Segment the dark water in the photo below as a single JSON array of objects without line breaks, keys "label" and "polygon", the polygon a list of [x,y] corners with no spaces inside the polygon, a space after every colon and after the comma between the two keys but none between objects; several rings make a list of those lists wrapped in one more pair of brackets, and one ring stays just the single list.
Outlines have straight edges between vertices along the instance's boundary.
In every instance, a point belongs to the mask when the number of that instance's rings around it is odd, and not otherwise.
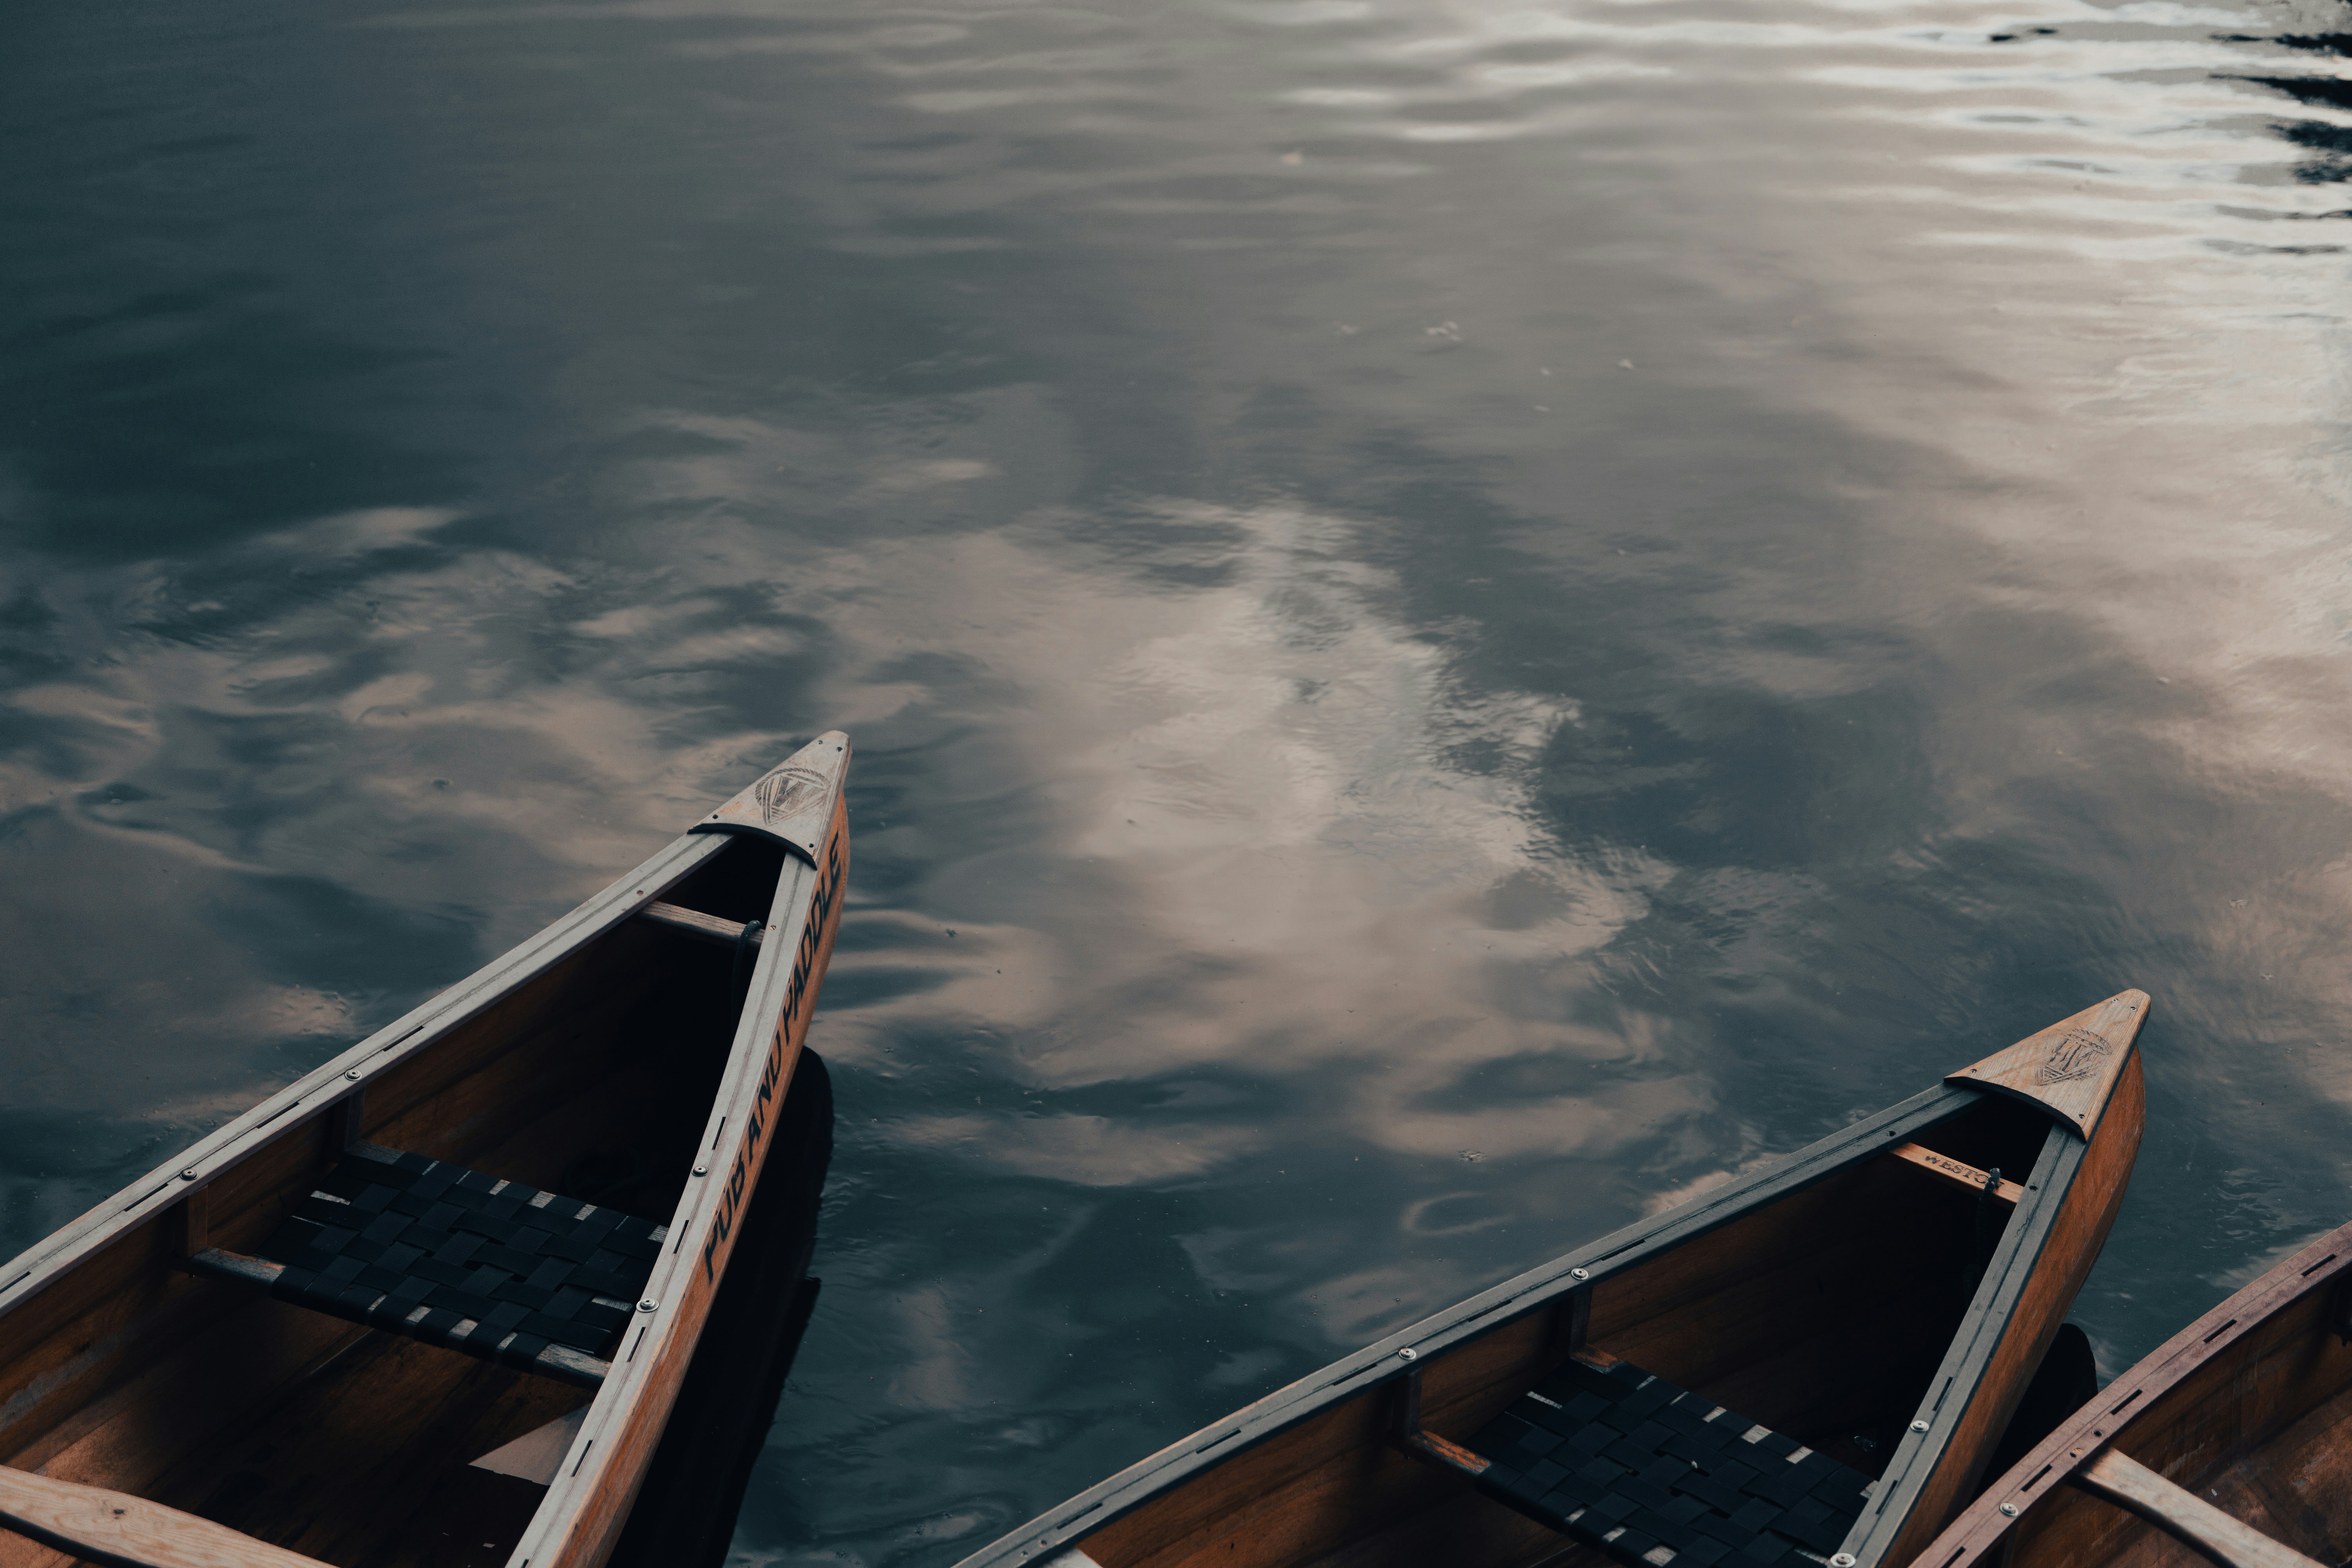
[{"label": "dark water", "polygon": [[0,1254],[12,1252],[595,888],[817,729],[856,736],[854,899],[817,1027],[843,1119],[819,1265],[828,1286],[739,1526],[740,1561],[936,1565],[1200,1423],[1474,1288],[1872,1110],[2127,984],[2152,991],[2149,1132],[2134,1193],[2078,1310],[2110,1374],[2294,1243],[2345,1218],[2352,840],[2352,449],[2344,322],[2352,25],[2337,5],[1750,0],[1115,0],[1108,6],[665,0],[467,6],[89,0],[0,22]]}]

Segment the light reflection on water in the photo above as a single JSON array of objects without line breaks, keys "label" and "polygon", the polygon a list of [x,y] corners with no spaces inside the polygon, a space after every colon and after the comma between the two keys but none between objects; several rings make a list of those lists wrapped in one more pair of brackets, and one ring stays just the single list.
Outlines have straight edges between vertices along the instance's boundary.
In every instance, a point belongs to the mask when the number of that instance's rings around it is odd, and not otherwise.
[{"label": "light reflection on water", "polygon": [[1471,1289],[1836,1126],[2126,984],[2152,991],[2150,1131],[2136,1191],[2079,1310],[2111,1372],[2343,1210],[2347,722],[2338,256],[2352,139],[2336,11],[2318,5],[1281,2],[1161,5],[633,4],[383,9],[353,20],[254,1],[195,22],[129,1],[26,24],[4,74],[7,435],[0,442],[0,847],[11,884],[0,1066],[0,1252],[26,1244],[361,1031],[540,925],[810,732],[840,724],[857,738],[853,902],[818,1026],[842,1109],[817,1316],[739,1531],[742,1560],[942,1563],[1129,1459]]}]

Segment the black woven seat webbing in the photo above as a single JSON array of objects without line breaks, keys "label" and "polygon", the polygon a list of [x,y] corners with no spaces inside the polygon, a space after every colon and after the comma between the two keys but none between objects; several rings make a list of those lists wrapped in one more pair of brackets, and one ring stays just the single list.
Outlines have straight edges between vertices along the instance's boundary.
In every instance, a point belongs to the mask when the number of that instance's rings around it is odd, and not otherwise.
[{"label": "black woven seat webbing", "polygon": [[271,1293],[317,1310],[517,1365],[528,1365],[551,1342],[606,1359],[660,1252],[655,1225],[613,1209],[541,1192],[404,1152],[390,1162],[355,1153],[343,1159],[260,1249],[260,1257],[286,1265]]},{"label": "black woven seat webbing", "polygon": [[1628,1563],[1682,1568],[1809,1568],[1837,1549],[1864,1505],[1869,1478],[1621,1360],[1604,1369],[1572,1359],[1471,1438],[1469,1447],[1493,1461],[1477,1486],[1515,1510]]}]

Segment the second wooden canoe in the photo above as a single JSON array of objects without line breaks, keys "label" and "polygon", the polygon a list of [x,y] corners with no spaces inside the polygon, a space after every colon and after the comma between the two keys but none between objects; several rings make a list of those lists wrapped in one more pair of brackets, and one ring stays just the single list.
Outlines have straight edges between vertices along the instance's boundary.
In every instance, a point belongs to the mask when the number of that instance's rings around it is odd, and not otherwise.
[{"label": "second wooden canoe", "polygon": [[1375,1343],[1169,1447],[965,1559],[961,1568],[1002,1568],[1049,1560],[1058,1568],[1511,1568],[1552,1562],[1665,1568],[1905,1568],[1971,1494],[2109,1229],[2140,1142],[2144,1097],[2136,1046],[2148,998],[2129,990],[2031,1037],[1901,1103],[1660,1215],[1574,1250]]},{"label": "second wooden canoe", "polygon": [[1924,1568],[2195,1568],[2206,1560],[2236,1568],[2335,1568],[2352,1557],[2352,1224],[2305,1246],[2190,1324],[2097,1394],[1986,1489],[1919,1559]]}]

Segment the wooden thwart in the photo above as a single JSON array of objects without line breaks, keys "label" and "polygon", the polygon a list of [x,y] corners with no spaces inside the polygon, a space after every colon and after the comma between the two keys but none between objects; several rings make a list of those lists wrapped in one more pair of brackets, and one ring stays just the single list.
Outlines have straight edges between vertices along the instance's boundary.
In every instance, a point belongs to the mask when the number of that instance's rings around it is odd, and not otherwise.
[{"label": "wooden thwart", "polygon": [[2072,1478],[2073,1484],[2140,1515],[2226,1568],[2322,1568],[2313,1560],[2275,1541],[2127,1457],[2109,1449]]},{"label": "wooden thwart", "polygon": [[2026,1190],[2022,1184],[2003,1179],[1995,1186],[1990,1184],[1989,1173],[1909,1141],[1889,1151],[1890,1154],[1947,1181],[1974,1192],[1984,1192],[1990,1187],[1994,1196],[2013,1204],[2021,1200]]},{"label": "wooden thwart", "polygon": [[317,1559],[282,1549],[212,1521],[128,1494],[0,1466],[0,1523],[53,1548],[111,1568],[325,1568]]},{"label": "wooden thwart", "polygon": [[[717,944],[731,946],[743,938],[746,924],[664,902],[653,902],[638,912],[637,919]],[[749,940],[754,946],[762,942],[766,933],[764,927],[751,931]]]}]

